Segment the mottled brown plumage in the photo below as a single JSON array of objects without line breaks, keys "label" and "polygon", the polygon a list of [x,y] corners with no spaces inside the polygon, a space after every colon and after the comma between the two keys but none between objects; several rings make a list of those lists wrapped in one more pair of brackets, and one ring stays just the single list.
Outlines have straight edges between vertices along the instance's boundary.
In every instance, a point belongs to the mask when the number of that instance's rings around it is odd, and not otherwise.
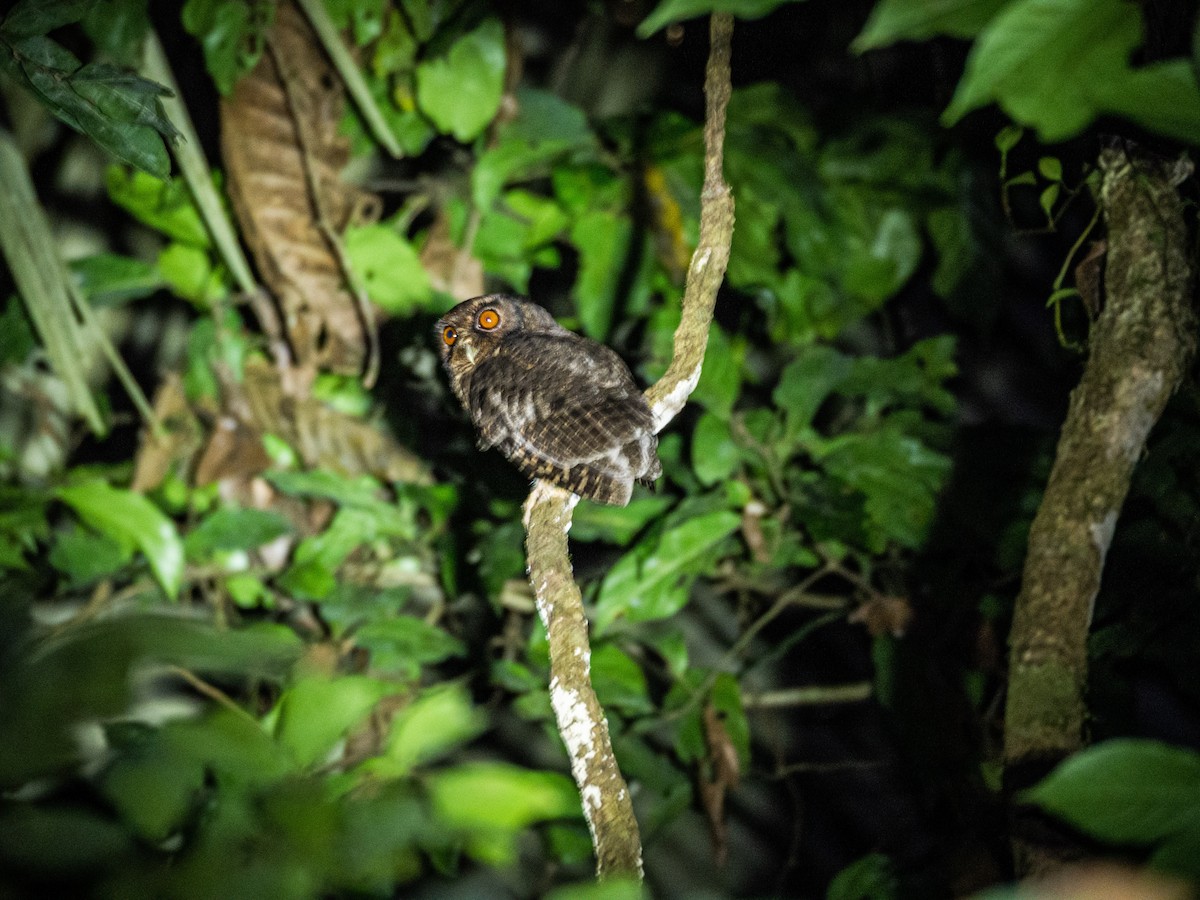
[{"label": "mottled brown plumage", "polygon": [[451,309],[438,323],[441,356],[453,390],[479,431],[481,449],[496,447],[528,477],[543,479],[594,501],[621,506],[628,504],[634,481],[650,483],[662,473],[650,409],[623,361],[611,349],[562,328],[546,310],[531,301],[495,293],[468,300]]}]

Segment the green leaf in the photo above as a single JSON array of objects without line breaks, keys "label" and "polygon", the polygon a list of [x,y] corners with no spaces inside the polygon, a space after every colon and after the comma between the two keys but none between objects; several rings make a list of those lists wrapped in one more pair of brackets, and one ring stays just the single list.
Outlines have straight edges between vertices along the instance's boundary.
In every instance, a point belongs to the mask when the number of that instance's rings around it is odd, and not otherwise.
[{"label": "green leaf", "polygon": [[831,881],[826,891],[825,900],[893,900],[900,896],[900,885],[895,873],[893,863],[886,855],[875,853],[861,858],[841,870]]},{"label": "green leaf", "polygon": [[737,529],[741,520],[739,514],[726,510],[718,510],[688,520],[644,541],[617,562],[602,582],[594,620],[597,633],[604,631],[619,616],[634,622],[666,618],[674,614],[687,603],[691,582],[710,564],[715,563],[714,554],[715,548]]},{"label": "green leaf", "polygon": [[44,35],[58,28],[82,19],[96,0],[21,0],[8,12],[0,26],[0,31],[6,38],[13,39],[36,35]]},{"label": "green leaf", "polygon": [[975,270],[978,264],[979,249],[973,233],[973,223],[968,210],[956,204],[939,207],[930,211],[926,219],[926,229],[937,255],[937,266],[930,279],[930,285],[940,298],[946,299],[950,297],[968,274]]},{"label": "green leaf", "polygon": [[1039,158],[1037,165],[1038,172],[1045,178],[1051,181],[1061,182],[1063,178],[1063,169],[1061,161],[1056,157],[1046,156]]},{"label": "green leaf", "polygon": [[1055,183],[1045,188],[1039,195],[1039,204],[1047,218],[1052,218],[1054,205],[1057,201],[1061,188],[1061,184]]},{"label": "green leaf", "polygon": [[115,488],[96,478],[58,489],[57,497],[72,507],[87,524],[126,547],[136,547],[143,552],[163,590],[174,599],[178,594],[184,567],[183,545],[173,522],[145,497],[130,491]]},{"label": "green leaf", "polygon": [[204,769],[197,761],[180,758],[170,753],[161,740],[153,739],[149,746],[122,754],[105,770],[100,779],[101,789],[120,815],[142,839],[155,843],[165,840],[179,827],[204,785]]},{"label": "green leaf", "polygon": [[777,278],[780,258],[777,235],[780,221],[780,210],[778,204],[758,195],[756,190],[748,185],[738,185],[737,195],[741,207],[732,241],[727,275],[730,284],[743,289],[771,283]]},{"label": "green leaf", "polygon": [[69,266],[80,288],[92,307],[117,305],[132,300],[144,298],[164,286],[164,281],[154,267],[140,260],[112,253],[100,253],[72,261]]},{"label": "green leaf", "polygon": [[899,41],[923,41],[939,35],[947,35],[958,38],[973,38],[1005,6],[1008,0],[878,0],[863,30],[851,44],[851,49],[857,53],[890,45]]},{"label": "green leaf", "polygon": [[876,306],[895,294],[916,270],[924,248],[912,213],[902,208],[891,208],[883,211],[876,221],[864,221],[860,224],[874,229],[862,235],[862,244],[856,247],[857,241],[851,243],[849,256],[845,260],[842,282],[845,289]]},{"label": "green leaf", "polygon": [[740,451],[733,439],[728,422],[712,413],[705,413],[697,423],[692,439],[692,463],[695,474],[703,485],[710,486],[731,476],[735,470],[740,458]]},{"label": "green leaf", "polygon": [[383,755],[363,762],[363,768],[382,777],[396,777],[409,774],[414,767],[428,762],[477,735],[485,725],[482,713],[473,707],[465,690],[461,685],[450,683],[426,691],[394,715]]},{"label": "green leaf", "polygon": [[363,676],[346,675],[331,679],[315,677],[301,680],[290,687],[280,699],[274,735],[282,746],[286,747],[300,766],[306,768],[320,764],[349,730],[363,720],[383,696],[395,689],[388,683]]},{"label": "green leaf", "polygon": [[353,270],[359,277],[372,302],[388,313],[405,316],[426,307],[433,299],[432,285],[416,251],[411,244],[393,228],[385,224],[376,224],[348,229],[345,238],[345,249]]},{"label": "green leaf", "polygon": [[572,540],[589,541],[601,540],[622,546],[630,544],[639,531],[673,505],[674,499],[664,496],[635,497],[626,507],[619,507],[590,503],[576,507],[571,533]]},{"label": "green leaf", "polygon": [[1200,90],[1193,67],[1184,59],[1170,59],[1127,71],[1119,78],[1099,84],[1103,108],[1123,116],[1148,129],[1194,145],[1200,143]]},{"label": "green leaf", "polygon": [[911,549],[920,546],[932,521],[937,494],[951,466],[947,457],[932,450],[894,424],[889,423],[874,431],[840,435],[814,448],[814,455],[828,474],[865,495],[865,508],[875,536],[872,542],[872,550],[882,550],[886,541],[891,540]]},{"label": "green leaf", "polygon": [[959,373],[955,360],[956,342],[950,334],[917,342],[906,352],[890,359],[862,356],[853,359],[851,369],[837,389],[842,395],[865,398],[869,403],[865,414],[873,416],[895,405],[928,406],[939,413],[948,414],[954,409],[954,397],[945,384]]},{"label": "green leaf", "polygon": [[[545,900],[643,900],[646,894],[639,880],[608,877],[602,882],[593,881],[557,887],[545,895]],[[587,844],[588,854],[582,859],[591,860],[591,846],[588,840]],[[587,841],[586,832],[583,839]]]},{"label": "green leaf", "polygon": [[14,294],[8,298],[0,315],[0,366],[9,363],[22,363],[37,346],[32,326],[22,304]]},{"label": "green leaf", "polygon": [[216,552],[241,550],[249,551],[268,543],[291,531],[291,527],[287,520],[275,512],[251,508],[240,508],[226,507],[218,510],[201,521],[199,525],[186,536],[184,544],[188,557],[195,560],[204,560]]},{"label": "green leaf", "polygon": [[82,529],[74,528],[59,535],[49,554],[48,561],[55,569],[66,574],[73,584],[79,586],[89,584],[103,577],[111,575],[131,560],[132,550],[104,534],[91,534]]},{"label": "green leaf", "polygon": [[575,786],[566,776],[554,772],[534,771],[499,762],[478,762],[439,771],[428,776],[427,785],[437,818],[448,826],[466,833],[469,852],[486,863],[501,864],[512,859],[515,852],[515,841],[520,831],[537,822],[579,816],[581,812]]},{"label": "green leaf", "polygon": [[422,666],[437,663],[451,657],[461,657],[467,652],[462,642],[444,630],[417,617],[392,614],[363,625],[353,633],[356,644],[370,651],[371,670],[413,680],[418,677]]},{"label": "green leaf", "polygon": [[201,247],[173,241],[160,252],[157,263],[158,270],[166,284],[174,294],[193,303],[201,309],[207,309],[215,301],[226,295],[228,291],[222,271],[212,265],[208,252]]},{"label": "green leaf", "polygon": [[662,0],[658,6],[638,26],[637,33],[640,38],[648,38],[668,24],[686,20],[714,12],[728,12],[748,21],[766,16],[780,5],[798,0]]},{"label": "green leaf", "polygon": [[504,29],[499,19],[489,18],[479,27],[457,39],[446,54],[420,63],[416,69],[417,101],[420,108],[442,132],[451,134],[460,141],[470,141],[479,135],[495,116],[501,99],[506,61]]},{"label": "green leaf", "polygon": [[83,29],[96,46],[106,55],[122,65],[137,69],[141,64],[142,47],[150,25],[148,14],[148,0],[98,0],[91,7],[82,20]]},{"label": "green leaf", "polygon": [[208,71],[221,94],[228,95],[238,79],[256,65],[264,49],[266,33],[274,18],[274,4],[257,2],[231,2],[227,0],[187,0],[182,10],[182,21],[186,30],[201,42]]},{"label": "green leaf", "polygon": [[106,185],[110,198],[144,224],[182,243],[198,247],[210,247],[208,233],[182,179],[162,179],[140,171],[129,172],[116,165],[107,170]]},{"label": "green leaf", "polygon": [[165,115],[159,99],[167,90],[161,85],[105,64],[93,64],[81,67],[75,56],[48,38],[34,34],[9,44],[12,58],[0,53],[0,63],[25,81],[52,113],[72,128],[86,135],[118,159],[155,176],[164,177],[170,172],[170,159],[163,139],[176,137],[175,130]]},{"label": "green leaf", "polygon": [[996,135],[994,139],[994,144],[1001,154],[1005,155],[1011,151],[1020,141],[1024,134],[1024,128],[1018,125],[1009,124],[1003,127]]},{"label": "green leaf", "polygon": [[1113,844],[1146,845],[1162,841],[1187,829],[1195,834],[1200,821],[1200,753],[1149,740],[1117,739],[1100,743],[1071,756],[1042,781],[1020,795],[1022,800],[1035,804],[1090,835]]},{"label": "green leaf", "polygon": [[803,349],[798,357],[785,368],[772,395],[773,404],[783,411],[786,425],[785,438],[790,441],[795,440],[801,430],[810,426],[815,415],[823,402],[853,370],[854,361],[831,347],[815,345]]},{"label": "green leaf", "polygon": [[622,272],[632,251],[631,242],[634,232],[629,218],[622,213],[601,209],[591,209],[579,217],[572,226],[570,234],[571,241],[580,254],[580,268],[572,291],[584,333],[598,341],[604,341],[612,325],[613,311]]},{"label": "green leaf", "polygon": [[690,399],[722,418],[728,419],[741,392],[743,374],[747,345],[745,336],[737,335],[731,338],[718,323],[713,322],[710,327],[701,376]]},{"label": "green leaf", "polygon": [[566,228],[570,221],[568,216],[559,204],[552,199],[522,190],[512,190],[505,193],[502,202],[503,207],[522,222],[524,226],[523,250],[531,250],[555,240]]},{"label": "green leaf", "polygon": [[1016,121],[1036,128],[1044,142],[1057,142],[1075,135],[1099,114],[1118,113],[1146,127],[1194,143],[1200,133],[1200,89],[1185,60],[1170,60],[1135,70],[1130,67],[1130,54],[1143,40],[1139,9],[1123,0],[1013,0],[986,26],[971,51],[965,73],[943,117],[944,124],[954,124],[966,113],[989,102],[997,102]]},{"label": "green leaf", "polygon": [[631,716],[652,713],[655,708],[648,695],[645,675],[641,667],[613,642],[602,642],[593,646],[591,660],[591,675],[594,689],[603,708],[620,710]]},{"label": "green leaf", "polygon": [[239,710],[217,708],[203,718],[171,722],[163,730],[163,740],[168,752],[177,758],[196,762],[211,772],[222,785],[267,785],[295,772],[294,761],[283,745],[272,738],[257,721]]}]

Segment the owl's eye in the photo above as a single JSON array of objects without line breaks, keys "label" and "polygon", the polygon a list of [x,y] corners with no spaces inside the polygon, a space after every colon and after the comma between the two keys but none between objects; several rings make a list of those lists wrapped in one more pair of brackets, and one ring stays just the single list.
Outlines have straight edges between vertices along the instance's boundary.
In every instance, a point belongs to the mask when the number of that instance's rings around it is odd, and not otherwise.
[{"label": "owl's eye", "polygon": [[485,330],[491,330],[497,327],[500,322],[500,316],[495,310],[490,308],[484,310],[479,314],[477,319],[479,327]]},{"label": "owl's eye", "polygon": [[442,334],[444,342],[447,346],[453,346],[457,339],[457,330],[452,326],[446,326],[443,330]]}]

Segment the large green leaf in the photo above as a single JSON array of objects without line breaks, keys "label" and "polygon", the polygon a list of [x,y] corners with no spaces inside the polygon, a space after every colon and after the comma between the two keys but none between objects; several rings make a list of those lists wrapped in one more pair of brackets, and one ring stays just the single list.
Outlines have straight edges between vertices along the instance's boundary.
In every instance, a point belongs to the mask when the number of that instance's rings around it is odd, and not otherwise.
[{"label": "large green leaf", "polygon": [[1137,71],[1130,67],[1130,54],[1142,41],[1141,14],[1136,6],[1121,0],[1014,0],[983,29],[968,59],[966,71],[942,119],[951,125],[968,112],[994,100],[1018,122],[1035,127],[1045,142],[1061,141],[1077,133],[1101,113],[1119,113],[1150,129],[1193,142],[1200,140],[1200,91],[1184,60],[1157,64]]},{"label": "large green leaf", "polygon": [[73,508],[86,523],[123,546],[135,547],[143,552],[162,588],[172,599],[178,594],[184,569],[184,548],[174,523],[144,496],[127,490],[118,489],[99,479],[93,479],[59,489],[56,496]]},{"label": "large green leaf", "polygon": [[20,0],[7,13],[0,24],[0,32],[7,38],[19,38],[34,35],[43,35],[62,26],[78,21],[83,18],[94,4],[96,0]]},{"label": "large green leaf", "polygon": [[417,101],[420,108],[442,132],[451,134],[460,141],[470,141],[479,135],[495,116],[501,99],[506,61],[504,27],[498,19],[489,18],[479,27],[456,40],[447,53],[419,64],[416,71]]},{"label": "large green leaf", "polygon": [[138,171],[128,172],[117,166],[111,166],[106,173],[106,185],[110,198],[144,224],[182,243],[198,247],[210,246],[209,234],[192,200],[186,185],[182,179],[163,179]]},{"label": "large green leaf", "polygon": [[348,730],[362,721],[380,699],[395,688],[385,682],[363,676],[347,675],[331,679],[316,677],[302,679],[291,686],[280,699],[275,731],[276,739],[288,749],[301,767],[308,767],[320,763]]},{"label": "large green leaf", "polygon": [[243,509],[228,507],[218,510],[206,518],[185,537],[185,548],[190,558],[202,560],[215,552],[255,549],[289,532],[291,528],[287,520],[275,512],[250,508]]},{"label": "large green leaf", "polygon": [[36,94],[49,111],[71,127],[88,136],[104,149],[120,160],[155,176],[164,177],[170,172],[170,160],[164,140],[178,136],[161,105],[161,97],[170,92],[161,85],[104,63],[83,64],[69,51],[44,34],[34,34],[0,44],[0,67],[21,81]]},{"label": "large green leaf", "polygon": [[698,421],[692,436],[692,465],[696,476],[703,485],[710,486],[729,477],[735,470],[742,453],[733,439],[729,422],[712,413],[705,413]]},{"label": "large green leaf", "polygon": [[427,782],[432,802],[439,819],[451,827],[465,832],[470,853],[483,861],[498,864],[510,861],[515,853],[515,841],[520,831],[537,822],[580,815],[579,797],[570,779],[556,772],[534,771],[499,762],[478,762],[443,770],[431,775]]},{"label": "large green leaf", "polygon": [[382,223],[349,229],[345,237],[345,249],[353,269],[358,276],[371,300],[383,310],[398,315],[409,315],[431,301],[434,294],[428,275],[411,243],[389,226]]},{"label": "large green leaf", "polygon": [[1194,834],[1200,826],[1200,753],[1150,740],[1116,739],[1098,744],[1067,759],[1039,784],[1021,794],[1022,799],[1036,804],[1098,839],[1118,844],[1145,845],[1158,842],[1189,829]]},{"label": "large green leaf", "polygon": [[737,529],[741,519],[737,513],[727,510],[717,510],[684,521],[647,540],[623,556],[612,568],[602,583],[594,620],[597,631],[603,631],[619,616],[635,622],[665,618],[675,614],[687,601],[691,582],[704,570],[705,564],[713,562],[713,550]]},{"label": "large green leaf", "polygon": [[484,724],[480,711],[475,708],[461,684],[448,683],[426,691],[395,714],[383,754],[365,762],[363,768],[382,777],[395,777],[409,774],[413,768],[436,758],[456,746],[476,736],[482,729]]},{"label": "large green leaf", "polygon": [[595,340],[603,341],[610,330],[622,272],[631,253],[631,241],[635,233],[630,219],[622,213],[603,209],[592,209],[580,216],[571,229],[571,240],[580,253],[580,267],[573,291],[584,332]]},{"label": "large green leaf", "polygon": [[436,663],[453,656],[465,655],[463,643],[443,629],[414,616],[392,614],[361,625],[354,633],[355,643],[371,652],[370,662],[372,671],[410,679],[418,678],[423,665]]},{"label": "large green leaf", "polygon": [[949,458],[933,450],[895,424],[886,422],[882,427],[870,431],[847,433],[826,441],[810,438],[810,447],[827,474],[864,494],[872,551],[882,551],[887,541],[894,541],[905,547],[917,547],[923,542],[933,518],[937,494],[950,468]]},{"label": "large green leaf", "polygon": [[1010,0],[878,0],[863,30],[851,45],[853,50],[859,53],[901,41],[921,41],[940,35],[947,35],[959,38],[973,38]]},{"label": "large green leaf", "polygon": [[803,349],[798,357],[785,368],[772,395],[775,406],[783,411],[786,427],[784,436],[787,441],[794,441],[803,429],[809,427],[820,406],[853,370],[853,360],[830,347],[816,345]]},{"label": "large green leaf", "polygon": [[229,94],[237,80],[256,65],[264,49],[266,33],[272,23],[275,5],[270,3],[246,2],[239,0],[187,0],[182,11],[182,22],[187,31],[198,39],[203,47],[206,67],[221,94]]}]

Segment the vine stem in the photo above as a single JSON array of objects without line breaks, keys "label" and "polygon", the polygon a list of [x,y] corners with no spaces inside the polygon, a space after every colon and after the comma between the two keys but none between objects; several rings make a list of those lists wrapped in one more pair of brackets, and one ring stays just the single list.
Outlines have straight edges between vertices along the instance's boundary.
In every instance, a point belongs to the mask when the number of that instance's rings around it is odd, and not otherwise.
[{"label": "vine stem", "polygon": [[[640,835],[628,787],[617,765],[605,716],[591,685],[588,625],[570,563],[567,537],[578,496],[538,480],[524,506],[528,570],[536,606],[549,637],[551,701],[579,791],[597,859],[597,877],[641,879],[643,873]],[[657,434],[681,411],[699,378],[717,293],[727,268],[734,221],[734,197],[723,177],[723,149],[726,112],[731,92],[730,64],[733,17],[727,13],[713,14],[710,26],[710,53],[706,70],[705,175],[702,189],[699,240],[688,271],[679,326],[675,334],[672,360],[664,376],[646,392]]]}]

